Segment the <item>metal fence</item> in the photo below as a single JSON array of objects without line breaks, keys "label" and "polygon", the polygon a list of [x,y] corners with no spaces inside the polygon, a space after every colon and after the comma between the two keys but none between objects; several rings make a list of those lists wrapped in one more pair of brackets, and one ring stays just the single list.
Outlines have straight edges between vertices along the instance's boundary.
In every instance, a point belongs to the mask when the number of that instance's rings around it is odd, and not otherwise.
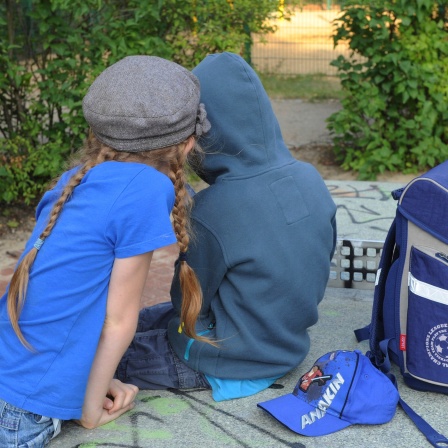
[{"label": "metal fence", "polygon": [[261,73],[272,73],[285,75],[314,74],[336,75],[337,69],[329,64],[341,54],[348,56],[349,52],[348,47],[344,45],[338,45],[335,49],[332,37],[335,27],[334,21],[341,13],[339,6],[328,2],[324,4],[307,5],[302,9],[297,9],[290,20],[273,20],[272,24],[277,27],[277,32],[264,36],[255,35],[251,53],[251,62]]}]

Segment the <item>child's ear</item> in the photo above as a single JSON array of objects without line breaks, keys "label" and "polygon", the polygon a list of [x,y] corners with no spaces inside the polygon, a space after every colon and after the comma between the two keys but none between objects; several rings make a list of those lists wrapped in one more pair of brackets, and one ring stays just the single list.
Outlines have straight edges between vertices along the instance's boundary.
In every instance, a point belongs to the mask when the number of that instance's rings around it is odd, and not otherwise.
[{"label": "child's ear", "polygon": [[187,156],[188,154],[193,148],[195,144],[195,137],[192,135],[186,140],[184,150],[184,155]]}]

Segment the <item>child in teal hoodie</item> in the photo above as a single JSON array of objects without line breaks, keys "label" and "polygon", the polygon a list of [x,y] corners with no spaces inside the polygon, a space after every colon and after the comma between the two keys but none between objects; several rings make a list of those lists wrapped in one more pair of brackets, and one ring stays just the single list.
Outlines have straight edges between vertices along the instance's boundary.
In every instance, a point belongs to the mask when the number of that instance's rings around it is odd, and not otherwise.
[{"label": "child in teal hoodie", "polygon": [[[144,388],[175,387],[211,387],[216,400],[246,396],[262,390],[302,362],[309,350],[310,344],[307,329],[318,321],[317,307],[324,295],[336,239],[335,205],[320,175],[313,166],[296,160],[286,146],[269,99],[256,73],[240,56],[230,53],[209,55],[192,71],[201,82],[201,100],[205,105],[212,126],[210,132],[198,141],[206,154],[196,171],[210,186],[195,195],[191,218],[194,237],[187,253],[188,262],[196,272],[203,291],[203,301],[195,332],[217,343],[189,338],[183,330],[180,316],[182,297],[178,276],[178,260],[171,290],[172,302],[141,310],[138,332],[119,369],[121,379]],[[174,380],[157,380],[150,372],[160,352],[149,340],[155,331],[159,340],[167,337],[166,351],[159,365],[170,364]],[[181,384],[187,376],[192,380]],[[163,377],[163,368],[157,376]]]}]

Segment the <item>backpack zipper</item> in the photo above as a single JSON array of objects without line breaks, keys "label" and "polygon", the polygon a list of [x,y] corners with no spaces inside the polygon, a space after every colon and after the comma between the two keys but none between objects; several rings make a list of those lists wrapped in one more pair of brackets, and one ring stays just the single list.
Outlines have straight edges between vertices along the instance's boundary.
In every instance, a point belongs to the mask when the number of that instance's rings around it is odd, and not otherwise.
[{"label": "backpack zipper", "polygon": [[448,255],[442,252],[438,252],[434,255],[438,258],[442,260],[447,263],[448,263]]}]

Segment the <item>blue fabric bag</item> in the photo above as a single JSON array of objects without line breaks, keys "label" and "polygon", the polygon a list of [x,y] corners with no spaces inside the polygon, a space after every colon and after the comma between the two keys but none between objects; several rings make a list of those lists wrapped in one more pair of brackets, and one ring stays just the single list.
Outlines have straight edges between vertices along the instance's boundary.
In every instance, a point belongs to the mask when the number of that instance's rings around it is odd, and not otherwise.
[{"label": "blue fabric bag", "polygon": [[[383,248],[375,285],[372,315],[370,325],[354,331],[358,341],[369,339],[370,350],[367,355],[375,365],[394,381],[394,377],[390,373],[391,361],[398,365],[406,385],[417,390],[448,394],[448,160],[421,176],[414,179],[404,188],[392,192],[393,198],[398,201],[396,215],[389,231]],[[431,427],[400,400],[402,407],[427,436],[430,442],[448,442],[446,438],[432,431]]]},{"label": "blue fabric bag", "polygon": [[377,273],[371,322],[369,326],[355,332],[359,340],[370,339],[370,356],[377,366],[389,371],[388,358],[399,366],[405,382],[410,387],[414,389],[448,394],[448,161],[411,181],[405,188],[392,192],[394,199],[398,200],[396,215],[386,239]]}]

